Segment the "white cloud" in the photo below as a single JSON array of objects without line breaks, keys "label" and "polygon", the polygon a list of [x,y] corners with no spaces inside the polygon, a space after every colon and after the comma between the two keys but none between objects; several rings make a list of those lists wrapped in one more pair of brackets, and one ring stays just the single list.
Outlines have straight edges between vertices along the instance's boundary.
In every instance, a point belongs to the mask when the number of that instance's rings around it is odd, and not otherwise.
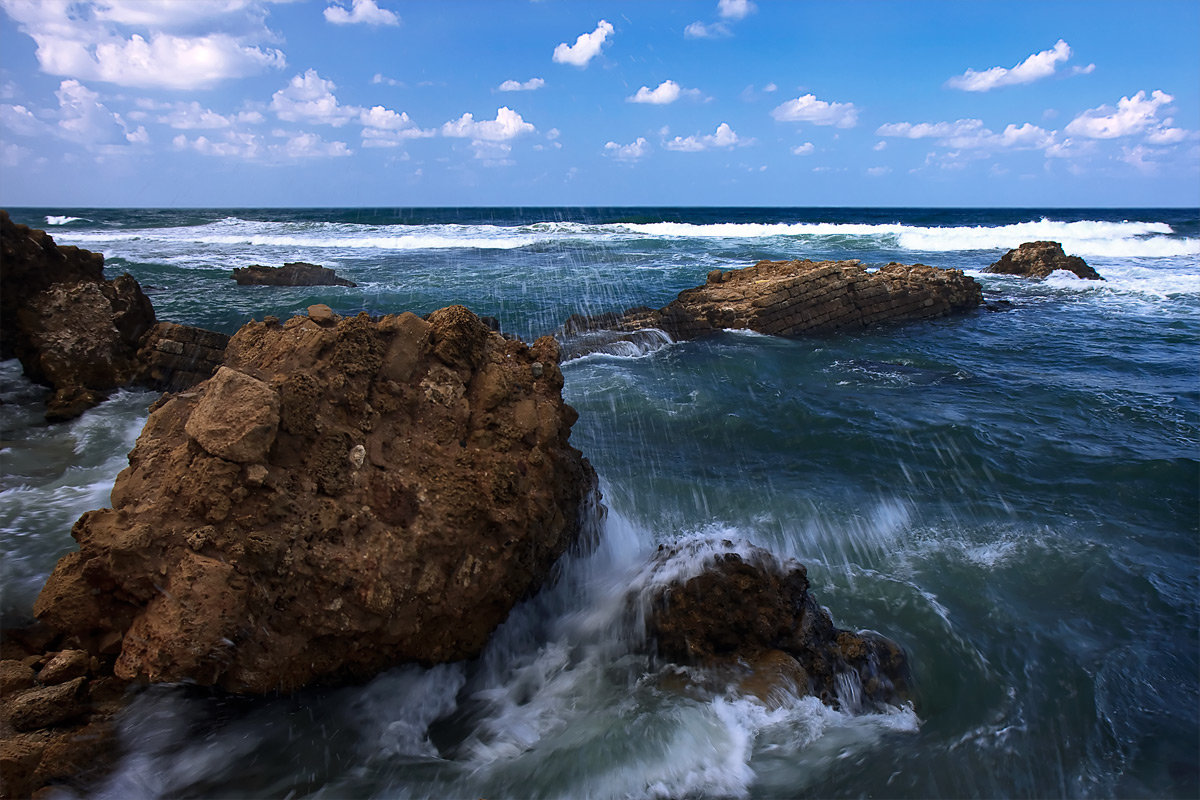
[{"label": "white cloud", "polygon": [[739,20],[745,18],[747,15],[756,10],[755,4],[749,0],[719,0],[718,5],[718,12],[721,18]]},{"label": "white cloud", "polygon": [[58,123],[58,134],[64,138],[83,144],[107,144],[124,140],[127,131],[119,116],[99,102],[99,95],[75,80],[64,80],[56,92],[61,111]]},{"label": "white cloud", "polygon": [[497,89],[502,92],[525,91],[533,91],[541,88],[545,85],[545,81],[539,77],[534,77],[524,82],[520,82],[513,80],[505,80]]},{"label": "white cloud", "polygon": [[[3,7],[20,29],[34,39],[39,67],[46,73],[80,80],[109,82],[123,86],[176,89],[208,88],[226,79],[242,77],[270,68],[281,68],[287,63],[281,50],[256,46],[258,40],[272,36],[262,24],[261,0],[225,0],[208,4],[185,2],[102,0],[89,4],[63,0],[3,0]],[[123,29],[131,26],[141,28],[137,33]]]},{"label": "white cloud", "polygon": [[380,8],[374,0],[353,0],[352,6],[349,11],[337,2],[324,9],[324,17],[328,22],[341,25],[348,24],[366,24],[374,26],[383,25],[394,26],[400,24],[400,19],[394,12]]},{"label": "white cloud", "polygon": [[674,80],[665,80],[656,88],[652,90],[648,86],[643,86],[633,95],[627,98],[627,102],[660,105],[673,103],[681,96],[685,94],[695,96],[700,94],[699,90],[693,89],[684,90]]},{"label": "white cloud", "polygon": [[1055,144],[1056,135],[1030,123],[1019,126],[1010,124],[999,134],[992,132],[978,119],[961,119],[954,122],[920,123],[891,123],[880,126],[876,131],[877,136],[914,139],[936,138],[939,144],[959,150],[984,149],[992,150],[1005,149],[1043,149]]},{"label": "white cloud", "polygon": [[220,139],[212,139],[203,135],[190,139],[184,134],[177,135],[171,142],[177,150],[192,150],[206,156],[270,162],[289,161],[305,159],[349,156],[353,153],[343,141],[326,142],[318,134],[276,131],[274,135],[285,140],[280,143],[269,142],[259,134],[232,131],[224,133]]},{"label": "white cloud", "polygon": [[398,87],[406,87],[406,84],[402,81],[385,76],[381,73],[376,73],[372,78],[371,83],[375,85],[382,84]]},{"label": "white cloud", "polygon": [[664,142],[663,146],[670,150],[682,152],[697,152],[713,148],[728,148],[751,144],[754,140],[743,140],[735,133],[727,123],[721,122],[713,134],[700,137],[695,136],[681,137],[677,136],[672,140]]},{"label": "white cloud", "polygon": [[887,147],[887,142],[881,140],[874,145],[872,149],[877,152],[885,150]]},{"label": "white cloud", "polygon": [[362,134],[362,146],[368,148],[396,147],[412,139],[434,137],[437,131],[422,129],[416,126],[406,112],[399,113],[381,106],[375,106],[370,109],[361,109],[359,121],[364,127]]},{"label": "white cloud", "polygon": [[1083,112],[1065,127],[1065,133],[1099,139],[1109,139],[1133,135],[1149,130],[1157,133],[1165,124],[1158,119],[1158,109],[1173,102],[1174,97],[1156,89],[1148,100],[1144,90],[1131,97],[1121,97],[1115,110],[1109,106],[1103,106]]},{"label": "white cloud", "polygon": [[320,77],[316,70],[310,68],[302,75],[294,76],[287,87],[274,93],[270,107],[280,119],[330,125],[340,127],[360,115],[362,110],[352,106],[341,106],[333,93],[337,85]]},{"label": "white cloud", "polygon": [[495,120],[476,121],[471,113],[464,113],[459,119],[445,123],[440,131],[446,137],[468,138],[478,141],[501,142],[509,140],[526,133],[531,133],[536,130],[535,126],[524,121],[520,114],[506,107],[502,107],[497,110],[497,116]]},{"label": "white cloud", "polygon": [[703,39],[711,39],[728,37],[732,35],[731,29],[723,23],[719,23],[706,24],[699,21],[695,21],[684,28],[684,34],[686,38]]},{"label": "white cloud", "polygon": [[1068,60],[1071,55],[1071,49],[1065,41],[1060,39],[1053,48],[1033,54],[1010,69],[995,67],[982,71],[967,69],[964,75],[953,77],[947,81],[947,86],[973,92],[981,92],[1005,86],[1029,83],[1053,75],[1059,63]]},{"label": "white cloud", "polygon": [[1175,144],[1183,141],[1189,137],[1189,132],[1180,128],[1168,127],[1164,127],[1147,135],[1146,141],[1152,144],[1161,145]]},{"label": "white cloud", "polygon": [[23,105],[0,105],[0,128],[3,128],[4,132],[21,136],[34,136],[43,135],[48,129],[47,124],[41,120]]},{"label": "white cloud", "polygon": [[318,134],[304,133],[290,137],[281,147],[281,152],[289,158],[296,159],[323,157],[339,157],[348,156],[352,154],[347,145],[341,141],[326,142]]},{"label": "white cloud", "polygon": [[232,123],[230,119],[210,109],[203,107],[196,101],[188,103],[181,102],[176,104],[165,114],[161,115],[157,118],[158,122],[179,130],[200,129],[218,129],[230,127]]},{"label": "white cloud", "polygon": [[619,160],[630,161],[636,160],[641,158],[648,154],[650,150],[649,144],[644,137],[640,137],[635,141],[626,145],[621,145],[616,142],[612,141],[607,142],[604,147],[606,152],[610,153],[613,157]]},{"label": "white cloud", "polygon": [[775,108],[770,114],[778,121],[797,122],[810,122],[817,125],[833,125],[840,128],[849,128],[857,125],[858,109],[853,103],[831,103],[819,100],[811,93],[786,102]]},{"label": "white cloud", "polygon": [[806,142],[791,148],[791,153],[798,156],[809,155],[813,153],[815,149],[814,145],[810,142]]},{"label": "white cloud", "polygon": [[125,133],[126,140],[131,144],[145,144],[150,141],[148,133],[144,126],[140,126],[134,131]]},{"label": "white cloud", "polygon": [[591,32],[579,35],[574,45],[569,45],[564,42],[557,45],[553,53],[553,62],[569,64],[581,67],[586,67],[590,60],[599,54],[605,41],[614,31],[613,25],[604,20],[600,20],[595,30]]},{"label": "white cloud", "polygon": [[866,174],[872,177],[879,177],[891,173],[893,168],[886,166],[877,166],[866,169]]}]

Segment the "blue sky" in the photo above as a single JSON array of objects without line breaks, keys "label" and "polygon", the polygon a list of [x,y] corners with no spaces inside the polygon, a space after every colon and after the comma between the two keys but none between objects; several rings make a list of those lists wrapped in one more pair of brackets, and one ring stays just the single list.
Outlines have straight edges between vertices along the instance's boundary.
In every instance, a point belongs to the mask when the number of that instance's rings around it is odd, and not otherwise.
[{"label": "blue sky", "polygon": [[1200,206],[1200,3],[1195,0],[940,2],[727,0],[612,2],[567,0],[0,0],[0,206],[386,206],[539,205]]}]

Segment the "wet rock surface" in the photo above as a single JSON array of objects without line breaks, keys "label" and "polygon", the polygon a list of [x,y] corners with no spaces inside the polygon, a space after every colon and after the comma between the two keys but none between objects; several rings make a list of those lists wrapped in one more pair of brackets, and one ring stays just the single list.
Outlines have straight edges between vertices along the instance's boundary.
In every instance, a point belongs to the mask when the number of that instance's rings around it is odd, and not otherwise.
[{"label": "wet rock surface", "polygon": [[1066,255],[1060,243],[1049,241],[1039,241],[1021,244],[1018,248],[1010,250],[999,260],[982,271],[993,274],[1006,274],[1038,279],[1044,279],[1057,269],[1071,272],[1081,279],[1096,280],[1104,279],[1080,257]]},{"label": "wet rock surface", "polygon": [[215,377],[157,402],[112,492],[112,508],[85,513],[72,529],[81,549],[61,559],[35,604],[35,615],[91,652],[113,651],[118,679],[155,682],[188,681],[251,694],[363,679],[393,664],[414,661],[430,664],[474,657],[512,607],[546,580],[556,559],[584,535],[597,480],[589,464],[567,441],[577,414],[562,402],[558,344],[547,336],[531,345],[502,338],[461,305],[440,309],[424,320],[414,315],[341,318],[316,305],[307,316],[250,323],[232,336]]},{"label": "wet rock surface", "polygon": [[356,287],[355,283],[340,277],[331,269],[304,262],[289,262],[280,267],[273,267],[258,265],[233,269],[232,278],[240,285],[307,286],[335,286]]},{"label": "wet rock surface", "polygon": [[[911,680],[905,655],[900,645],[874,632],[836,629],[828,612],[819,606],[810,593],[806,567],[793,561],[781,562],[764,549],[752,548],[739,552],[717,552],[699,573],[674,579],[659,588],[652,597],[646,619],[646,632],[659,658],[678,664],[716,669],[723,681],[732,676],[741,690],[769,703],[780,691],[795,696],[814,695],[827,704],[853,713],[907,700]],[[657,557],[662,565],[681,555],[678,548],[662,548]]]},{"label": "wet rock surface", "polygon": [[651,328],[661,329],[676,339],[690,339],[724,329],[747,329],[770,335],[789,336],[853,330],[883,323],[934,318],[972,309],[983,303],[981,287],[961,271],[892,263],[870,273],[859,261],[761,261],[746,269],[710,272],[706,284],[681,292],[674,301],[661,309],[637,308],[618,314],[571,318],[563,328],[567,341],[583,333],[600,330],[629,331]]},{"label": "wet rock surface", "polygon": [[109,281],[103,277],[103,255],[73,247],[56,245],[48,233],[11,222],[7,212],[0,210],[0,351],[2,358],[19,358],[28,377],[55,390],[47,406],[48,419],[71,419],[106,398],[110,391],[133,382],[142,370],[137,355],[142,336],[156,322],[153,307],[135,279],[126,274]]}]

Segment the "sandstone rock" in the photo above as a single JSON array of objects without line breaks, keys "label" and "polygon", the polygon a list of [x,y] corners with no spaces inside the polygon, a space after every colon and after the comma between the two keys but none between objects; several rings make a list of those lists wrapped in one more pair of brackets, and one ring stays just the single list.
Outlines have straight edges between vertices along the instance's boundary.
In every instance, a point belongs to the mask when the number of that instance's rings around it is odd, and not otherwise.
[{"label": "sandstone rock", "polygon": [[190,681],[245,692],[265,692],[365,678],[397,662],[448,662],[475,656],[512,606],[544,582],[555,560],[585,533],[586,507],[594,498],[596,475],[567,438],[577,415],[562,400],[558,345],[546,336],[531,347],[492,332],[465,308],[451,306],[423,320],[410,313],[373,319],[364,314],[322,325],[307,316],[245,325],[228,343],[223,366],[213,378],[157,404],[112,491],[112,507],[83,515],[71,531],[81,549],[61,559],[34,606],[38,617],[99,653],[104,645],[120,648],[115,670],[118,677],[154,681]]},{"label": "sandstone rock", "polygon": [[706,284],[681,292],[674,301],[660,309],[634,308],[621,315],[610,314],[593,317],[572,317],[562,331],[570,346],[584,333],[599,330],[632,331],[656,327],[676,339],[690,339],[723,329],[747,329],[771,335],[790,336],[858,329],[882,323],[934,318],[975,308],[983,302],[980,285],[958,270],[892,263],[870,273],[857,261],[822,262],[802,261],[760,262],[742,270],[709,272]]},{"label": "sandstone rock", "polygon": [[0,696],[6,696],[15,692],[33,687],[35,674],[32,668],[16,660],[5,660],[0,662]]},{"label": "sandstone rock", "polygon": [[[714,554],[699,573],[677,578],[660,587],[652,601],[645,625],[659,657],[674,663],[738,672],[743,690],[769,702],[780,692],[815,695],[825,703],[854,712],[879,705],[899,703],[907,697],[909,678],[906,659],[900,646],[875,633],[840,630],[810,594],[805,566],[794,562],[781,562],[762,549],[752,548],[744,554],[725,552]],[[675,559],[696,557],[684,548],[665,548],[656,556],[661,566]]]},{"label": "sandstone rock", "polygon": [[45,685],[55,685],[88,675],[91,657],[86,651],[78,650],[63,650],[52,657],[48,663],[38,672],[37,678],[39,682]]},{"label": "sandstone rock", "polygon": [[159,321],[142,337],[137,356],[141,369],[138,381],[158,390],[173,391],[185,390],[212,376],[223,359],[230,336],[200,328]]},{"label": "sandstone rock", "polygon": [[1049,241],[1040,241],[1021,244],[1017,249],[1010,250],[999,260],[984,270],[985,273],[1018,275],[1025,277],[1041,279],[1048,277],[1053,271],[1060,270],[1070,271],[1081,279],[1104,280],[1101,276],[1080,257],[1066,255],[1060,243]]},{"label": "sandstone rock", "polygon": [[355,283],[337,276],[333,270],[317,265],[301,262],[289,262],[280,267],[272,267],[257,265],[234,269],[232,275],[233,279],[240,285],[311,286],[321,285],[355,287]]},{"label": "sandstone rock", "polygon": [[54,395],[48,404],[47,416],[53,420],[73,417],[105,398],[110,391],[133,381],[141,370],[137,355],[140,338],[155,322],[153,307],[134,279],[126,274],[109,282],[103,278],[103,256],[76,248],[59,246],[45,232],[12,223],[7,213],[0,213],[0,356],[19,358],[27,376],[54,389]]},{"label": "sandstone rock", "polygon": [[85,677],[78,677],[65,683],[25,690],[5,700],[7,722],[17,731],[26,731],[53,726],[83,715],[87,710],[87,686]]}]

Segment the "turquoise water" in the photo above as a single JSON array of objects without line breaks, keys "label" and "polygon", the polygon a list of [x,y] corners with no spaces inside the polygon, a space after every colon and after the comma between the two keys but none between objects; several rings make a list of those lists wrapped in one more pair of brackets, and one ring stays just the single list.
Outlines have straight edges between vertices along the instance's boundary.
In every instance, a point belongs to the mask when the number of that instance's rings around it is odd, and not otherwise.
[{"label": "turquoise water", "polygon": [[[128,270],[147,288],[160,318],[232,332],[251,317],[287,316],[320,301],[343,313],[425,312],[459,301],[527,339],[553,331],[568,315],[664,304],[712,270],[746,266],[761,258],[858,258],[870,268],[894,261],[964,269],[978,279],[995,311],[845,335],[787,340],[737,332],[580,358],[564,365],[567,399],[581,412],[571,440],[597,467],[609,512],[597,551],[566,558],[560,583],[517,610],[478,663],[392,670],[367,686],[250,702],[160,686],[139,696],[123,727],[129,753],[101,797],[402,797],[1197,796],[1200,785],[1200,221],[1195,210],[707,209],[159,210],[15,209],[13,219],[48,229],[58,241],[104,252],[109,276]],[[629,599],[664,578],[647,569],[647,557],[661,542],[691,541],[700,552],[726,539],[806,562],[815,594],[841,627],[875,629],[905,645],[918,685],[914,703],[889,714],[846,715],[804,698],[773,710],[734,694],[687,698],[664,689],[641,649]],[[71,424],[50,429],[37,423],[39,394],[5,363],[0,526],[6,623],[22,619],[57,557],[72,548],[69,525],[82,511],[102,505],[154,395],[127,391]],[[978,273],[1012,246],[1037,239],[1058,240],[1108,278],[1103,284],[1057,275],[1041,283]],[[236,287],[231,268],[296,260],[331,266],[359,288]]]}]

